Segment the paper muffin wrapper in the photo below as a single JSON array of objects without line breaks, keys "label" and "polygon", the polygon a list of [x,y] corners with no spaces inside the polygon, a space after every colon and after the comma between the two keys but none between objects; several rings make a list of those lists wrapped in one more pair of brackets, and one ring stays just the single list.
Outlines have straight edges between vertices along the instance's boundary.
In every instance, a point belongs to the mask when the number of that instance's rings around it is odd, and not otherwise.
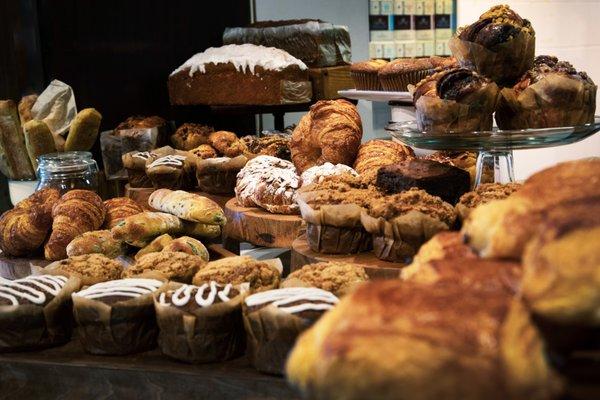
[{"label": "paper muffin wrapper", "polygon": [[552,74],[526,88],[518,94],[511,88],[504,88],[500,93],[496,114],[497,125],[502,129],[517,129],[540,128],[582,125],[593,122],[596,106],[596,86],[556,74]]},{"label": "paper muffin wrapper", "polygon": [[164,354],[178,360],[193,363],[201,363],[225,361],[244,354],[246,340],[243,325],[241,305],[247,293],[241,293],[226,303],[218,303],[206,308],[199,308],[190,313],[171,306],[161,305],[158,301],[158,296],[164,291],[177,289],[182,284],[171,282],[158,292],[154,293],[154,304],[159,331],[158,341],[159,347]]},{"label": "paper muffin wrapper", "polygon": [[153,186],[151,181],[146,174],[144,170],[130,169],[126,169],[128,178],[128,182],[131,187],[138,188],[152,188]]},{"label": "paper muffin wrapper", "polygon": [[373,235],[373,247],[375,255],[379,258],[383,260],[395,262],[406,262],[414,256],[422,244],[426,242],[437,233],[443,230],[447,230],[450,228],[445,223],[426,214],[414,210],[389,220],[380,217],[376,218],[371,216],[365,211],[361,214],[361,220],[365,229]]},{"label": "paper muffin wrapper", "polygon": [[525,32],[521,32],[511,40],[497,46],[496,50],[492,51],[476,43],[463,40],[455,36],[449,40],[448,44],[453,55],[462,66],[475,70],[481,74],[488,77],[498,84],[504,86],[513,84],[532,66],[535,55],[535,36]]},{"label": "paper muffin wrapper", "polygon": [[196,165],[196,175],[199,189],[207,193],[221,195],[234,195],[238,172],[243,168],[248,161],[247,156],[241,155],[221,163],[216,163],[213,159],[199,160]]},{"label": "paper muffin wrapper", "polygon": [[44,306],[31,304],[17,305],[0,305],[0,352],[20,351],[37,349],[64,344],[70,340],[72,329],[72,307],[71,294],[80,288],[81,282],[78,277],[70,276],[64,286],[50,302]]},{"label": "paper muffin wrapper", "polygon": [[152,294],[151,293],[110,305],[99,301],[78,296],[72,296],[74,316],[76,321],[79,339],[85,350],[91,354],[110,355],[124,355],[154,349],[157,345],[158,330]]},{"label": "paper muffin wrapper", "polygon": [[380,91],[382,90],[382,86],[379,79],[377,71],[371,72],[355,72],[351,71],[350,74],[354,82],[356,90],[365,90]]},{"label": "paper muffin wrapper", "polygon": [[280,310],[276,306],[270,305],[249,313],[246,305],[243,304],[243,317],[247,338],[247,352],[251,363],[258,371],[271,374],[283,375],[285,370],[285,364],[288,354],[293,347],[298,336],[305,330],[311,326],[314,322]]},{"label": "paper muffin wrapper", "polygon": [[403,72],[401,73],[386,75],[380,75],[379,78],[383,90],[390,91],[408,91],[408,85],[415,85],[423,79],[433,73],[435,69],[423,69],[425,70]]},{"label": "paper muffin wrapper", "polygon": [[418,129],[430,134],[448,134],[462,132],[485,131],[492,129],[492,116],[497,102],[498,88],[496,84],[491,83],[471,94],[468,99],[469,103],[460,103],[453,100],[446,100],[435,97],[427,96],[421,96],[415,104]]}]

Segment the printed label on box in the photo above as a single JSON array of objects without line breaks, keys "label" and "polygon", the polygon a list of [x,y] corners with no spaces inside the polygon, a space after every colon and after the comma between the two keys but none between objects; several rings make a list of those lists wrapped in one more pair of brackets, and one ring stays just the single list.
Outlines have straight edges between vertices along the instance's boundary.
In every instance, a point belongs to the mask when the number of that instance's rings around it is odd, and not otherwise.
[{"label": "printed label on box", "polygon": [[370,4],[369,11],[370,15],[379,15],[380,13],[380,0],[370,0]]},{"label": "printed label on box", "polygon": [[424,55],[424,51],[423,42],[415,42],[415,49],[414,56],[417,57],[423,57]]},{"label": "printed label on box", "polygon": [[396,42],[395,45],[395,49],[396,49],[395,53],[395,57],[398,58],[405,58],[404,43],[400,42]]},{"label": "printed label on box", "polygon": [[436,46],[435,55],[442,56],[446,55],[445,48],[445,42],[443,41],[436,41]]},{"label": "printed label on box", "polygon": [[395,46],[394,42],[387,42],[383,43],[383,58],[390,59],[394,59],[395,57]]},{"label": "printed label on box", "polygon": [[404,9],[404,1],[402,0],[394,0],[394,14],[397,15],[401,15],[405,14]]},{"label": "printed label on box", "polygon": [[375,42],[370,42],[369,45],[369,58],[374,59],[379,59],[383,58],[383,46],[381,43]]},{"label": "printed label on box", "polygon": [[415,34],[417,40],[434,40],[434,32],[432,22],[432,15],[423,15],[421,16],[414,16],[414,25],[416,33]]},{"label": "printed label on box", "polygon": [[423,51],[423,55],[426,56],[430,56],[434,55],[435,47],[435,42],[433,41],[424,41],[423,43],[422,41]]},{"label": "printed label on box", "polygon": [[424,14],[427,15],[433,15],[435,12],[435,5],[434,0],[425,0],[424,5]]},{"label": "printed label on box", "polygon": [[393,0],[381,0],[380,9],[380,13],[383,15],[392,15],[394,10],[394,5]]},{"label": "printed label on box", "polygon": [[404,14],[409,15],[411,15],[415,13],[415,0],[405,0],[403,1],[404,7]]},{"label": "printed label on box", "polygon": [[412,42],[405,42],[404,45],[404,57],[411,58],[415,57],[416,55],[415,43],[414,41]]},{"label": "printed label on box", "polygon": [[444,14],[444,12],[445,0],[435,0],[435,14]]}]

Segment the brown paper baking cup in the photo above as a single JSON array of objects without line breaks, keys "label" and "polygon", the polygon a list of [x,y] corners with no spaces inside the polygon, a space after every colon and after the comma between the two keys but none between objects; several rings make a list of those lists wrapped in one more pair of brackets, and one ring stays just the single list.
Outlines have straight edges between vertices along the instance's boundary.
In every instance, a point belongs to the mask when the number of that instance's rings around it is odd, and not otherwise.
[{"label": "brown paper baking cup", "polygon": [[384,75],[380,75],[379,79],[384,90],[389,91],[408,91],[408,85],[415,85],[423,79],[433,73],[435,71],[432,69],[427,69],[425,70],[404,72],[395,74]]},{"label": "brown paper baking cup", "polygon": [[144,170],[130,169],[126,169],[128,177],[128,182],[131,187],[138,188],[152,188],[153,186],[151,181],[146,174]]},{"label": "brown paper baking cup", "polygon": [[382,87],[377,72],[353,72],[351,71],[350,75],[354,82],[356,90],[364,90],[381,91]]}]

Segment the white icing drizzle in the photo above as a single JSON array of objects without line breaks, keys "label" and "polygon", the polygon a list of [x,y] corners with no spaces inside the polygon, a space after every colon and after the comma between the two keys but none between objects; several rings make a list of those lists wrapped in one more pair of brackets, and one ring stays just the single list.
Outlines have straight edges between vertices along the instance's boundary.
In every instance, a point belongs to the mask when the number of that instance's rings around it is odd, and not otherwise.
[{"label": "white icing drizzle", "polygon": [[[50,294],[55,297],[64,286],[68,279],[67,277],[58,275],[34,275],[19,279],[13,281],[0,277],[0,298],[8,299],[12,305],[20,305],[20,299],[25,299],[34,304],[44,304],[46,301],[46,295]],[[25,284],[32,284],[32,287]]]},{"label": "white icing drizzle", "polygon": [[181,155],[168,155],[157,159],[148,165],[148,168],[150,168],[163,165],[178,166],[182,166],[183,165],[183,161],[185,161],[186,157]]},{"label": "white icing drizzle", "polygon": [[[304,311],[324,311],[333,308],[339,300],[336,296],[329,292],[318,288],[296,287],[291,288],[275,289],[255,294],[246,298],[245,302],[248,307],[258,306],[259,305],[270,304],[285,312],[292,314]],[[298,302],[300,301],[306,301],[297,305],[285,306],[289,304]]]},{"label": "white icing drizzle", "polygon": [[152,292],[159,288],[164,283],[156,279],[133,278],[131,279],[123,279],[104,282],[93,285],[83,290],[73,294],[73,296],[78,296],[90,299],[94,299],[113,296],[133,297],[138,297]]},{"label": "white icing drizzle", "polygon": [[[185,306],[191,301],[192,297],[191,295],[194,289],[197,289],[194,299],[197,305],[204,308],[213,305],[217,296],[222,302],[226,302],[230,300],[229,294],[234,285],[231,284],[221,285],[214,281],[210,281],[210,285],[206,283],[200,286],[190,285],[183,285],[174,291],[170,291],[171,295],[171,303],[176,306]],[[169,304],[166,299],[166,293],[162,292],[159,296],[159,304],[164,305],[168,305]],[[245,287],[241,285],[240,290],[241,292],[245,291]]]},{"label": "white icing drizzle", "polygon": [[247,44],[237,45],[233,44],[220,47],[212,47],[207,49],[203,52],[195,54],[183,64],[171,73],[171,76],[185,69],[189,69],[189,76],[192,77],[196,72],[205,73],[206,63],[221,64],[231,63],[238,71],[243,73],[248,71],[255,75],[255,68],[259,66],[266,70],[279,71],[291,66],[297,66],[302,70],[306,70],[307,66],[300,60],[292,56],[283,50],[272,47],[259,46],[251,44]]},{"label": "white icing drizzle", "polygon": [[150,156],[150,152],[144,151],[146,152],[138,152],[133,154],[132,157],[134,158],[138,158],[143,160],[147,160]]},{"label": "white icing drizzle", "polygon": [[358,173],[352,168],[346,165],[342,164],[334,164],[327,162],[325,164],[309,168],[303,172],[301,176],[302,186],[308,185],[312,183],[318,183],[322,182],[325,177],[335,175],[339,175],[345,173],[349,173],[354,176],[358,176]]}]

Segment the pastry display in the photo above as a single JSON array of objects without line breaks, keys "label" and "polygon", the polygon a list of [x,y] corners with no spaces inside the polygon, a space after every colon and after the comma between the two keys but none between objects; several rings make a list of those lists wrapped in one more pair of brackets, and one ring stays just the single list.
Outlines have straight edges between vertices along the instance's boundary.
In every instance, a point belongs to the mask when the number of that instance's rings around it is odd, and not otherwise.
[{"label": "pastry display", "polygon": [[70,277],[59,275],[41,274],[43,275],[34,275],[12,281],[0,277],[0,353],[11,351],[29,350],[64,344],[70,339],[72,319],[71,314],[71,293],[79,289],[80,281],[75,277]]},{"label": "pastry display", "polygon": [[501,90],[495,116],[499,129],[512,129],[545,128],[567,126],[578,126],[593,122],[596,108],[596,97],[597,87],[588,75],[584,72],[577,71],[569,62],[559,61],[556,57],[548,56],[538,56],[534,61],[532,69],[528,70],[512,88],[505,88]]},{"label": "pastry display", "polygon": [[168,288],[155,296],[155,308],[157,321],[159,328],[158,344],[163,353],[178,360],[195,363],[224,361],[242,355],[245,348],[245,340],[241,306],[247,290],[247,285],[222,284],[212,281],[201,286],[170,284]]},{"label": "pastry display", "polygon": [[180,126],[177,129],[170,139],[172,144],[176,149],[189,151],[199,146],[209,144],[209,135],[214,132],[214,128],[200,124],[190,123],[185,123]]},{"label": "pastry display", "polygon": [[316,287],[330,292],[339,297],[346,295],[358,285],[370,279],[361,265],[350,263],[332,261],[334,262],[322,262],[306,265],[299,269],[289,274],[287,278],[282,282],[281,287]]},{"label": "pastry display", "polygon": [[78,112],[71,124],[67,138],[64,147],[64,151],[90,151],[97,139],[102,117],[98,111],[92,108],[87,108]]},{"label": "pastry display", "polygon": [[456,204],[461,196],[470,190],[470,177],[468,173],[461,169],[450,165],[423,159],[410,159],[391,165],[385,166],[379,169],[376,183],[378,187],[386,193],[398,193],[413,188],[419,188],[434,196],[438,196],[443,200],[451,204]]},{"label": "pastry display", "polygon": [[99,230],[86,232],[74,238],[66,247],[66,253],[68,257],[78,256],[88,254],[102,254],[110,258],[115,258],[126,254],[127,250],[127,247],[125,243],[119,240],[114,239],[110,231],[108,230]]},{"label": "pastry display", "polygon": [[380,167],[400,162],[415,157],[413,150],[409,147],[392,140],[385,140],[375,139],[366,142],[360,145],[356,159],[354,163],[354,168],[358,173],[362,175],[370,173],[376,174]]},{"label": "pastry display", "polygon": [[19,118],[16,104],[11,100],[0,100],[0,155],[2,156],[0,163],[0,171],[10,179],[35,179],[35,173],[29,159],[24,137]]},{"label": "pastry display", "polygon": [[181,236],[166,243],[160,251],[169,252],[181,252],[189,254],[198,256],[207,261],[209,260],[209,255],[208,251],[204,245],[198,240],[194,238],[187,236]]},{"label": "pastry display", "polygon": [[272,133],[261,136],[255,136],[251,135],[245,136],[241,139],[248,153],[252,155],[266,155],[271,156],[285,160],[291,161],[291,154],[290,149],[291,135],[287,134]]},{"label": "pastry display", "polygon": [[283,50],[250,44],[237,45],[233,44],[220,47],[212,47],[193,56],[170,74],[168,81],[170,102],[174,105],[193,105],[197,104],[220,105],[242,104],[255,105],[265,105],[309,102],[312,95],[312,88],[308,78],[308,69],[304,63]]},{"label": "pastry display", "polygon": [[209,159],[217,157],[217,152],[211,145],[207,144],[202,144],[188,151],[192,154],[201,159]]},{"label": "pastry display", "polygon": [[410,265],[402,270],[401,274],[412,269],[418,270],[424,265],[432,261],[439,260],[452,260],[457,259],[466,265],[470,265],[470,260],[478,258],[476,253],[465,243],[460,232],[454,231],[441,231],[435,235],[421,246],[415,255]]},{"label": "pastry display", "polygon": [[23,96],[19,102],[17,107],[21,125],[23,125],[33,119],[32,110],[33,105],[34,105],[38,98],[38,94],[32,94]]},{"label": "pastry display", "polygon": [[161,280],[136,278],[138,279],[122,279],[99,283],[77,292],[72,295],[74,316],[77,326],[79,339],[85,351],[93,354],[114,355],[130,354],[155,348],[158,331],[156,321],[152,294],[164,284]]},{"label": "pastry display", "polygon": [[336,165],[326,162],[326,163],[309,168],[303,172],[300,178],[302,183],[302,186],[306,186],[315,183],[321,183],[325,177],[344,174],[349,174],[353,176],[358,176],[358,173],[352,168],[346,165],[342,164],[336,164]]},{"label": "pastry display", "polygon": [[196,194],[179,190],[175,191],[167,189],[160,189],[153,192],[148,200],[148,204],[154,209],[172,214],[184,220],[213,225],[218,225],[222,226],[227,222],[223,211],[219,205],[210,199]]},{"label": "pastry display", "polygon": [[296,191],[300,186],[301,182],[294,166],[291,162],[268,156],[259,156],[247,162],[237,176],[237,181],[235,189],[235,193],[238,204],[244,207],[259,207],[273,213],[282,214],[298,214],[298,207],[296,203]]},{"label": "pastry display", "polygon": [[184,155],[174,154],[160,157],[153,157],[151,154],[146,162],[145,171],[154,188],[159,188],[178,189],[184,187],[187,183],[186,179],[190,173],[189,171],[190,167],[187,162],[187,157]]},{"label": "pastry display", "polygon": [[453,68],[439,71],[419,82],[413,92],[413,99],[416,109],[416,116],[418,129],[429,134],[446,134],[490,130],[492,126],[492,115],[496,106],[498,91],[498,86],[488,78],[473,71],[465,68]]},{"label": "pastry display", "polygon": [[233,285],[240,285],[246,283],[249,285],[249,289],[253,292],[263,291],[279,287],[282,270],[281,262],[279,259],[269,260],[256,260],[248,256],[237,256],[209,262],[197,272],[193,279],[193,284],[199,286],[213,281],[223,285],[230,283]]},{"label": "pastry display", "polygon": [[111,229],[116,226],[127,217],[138,214],[144,211],[136,202],[129,198],[125,197],[117,197],[104,201],[104,205],[106,209],[106,214],[103,227],[107,229]]},{"label": "pastry display", "polygon": [[270,46],[284,50],[293,56],[301,60],[310,67],[325,67],[351,63],[351,46],[349,32],[347,26],[336,25],[316,19],[295,19],[293,20],[263,21],[257,21],[246,27],[225,28],[223,39],[223,44],[238,44],[251,43],[257,45]]},{"label": "pastry display", "polygon": [[0,217],[0,249],[5,254],[11,256],[23,256],[32,254],[43,245],[53,224],[52,219],[52,210],[54,206],[58,201],[60,197],[59,190],[52,188],[46,188],[38,191],[27,198],[16,204],[14,208],[3,213]]},{"label": "pastry display", "polygon": [[482,204],[485,204],[493,200],[505,199],[518,190],[522,185],[518,183],[498,184],[500,183],[489,183],[485,184],[482,184],[473,190],[462,195],[456,205],[456,211],[461,221],[465,221],[473,209]]},{"label": "pastry display", "polygon": [[54,137],[45,122],[37,120],[30,120],[22,125],[23,132],[25,139],[25,143],[31,164],[34,170],[37,170],[38,165],[37,158],[42,155],[56,152],[57,150],[55,144]]},{"label": "pastry display", "polygon": [[408,91],[408,85],[412,85],[416,84],[423,79],[434,72],[435,67],[429,58],[400,58],[392,61],[379,70],[378,77],[384,91]]},{"label": "pastry display", "polygon": [[480,16],[479,20],[468,26],[459,28],[456,34],[448,43],[453,55],[462,66],[475,69],[479,73],[490,78],[500,85],[511,85],[526,71],[531,67],[535,52],[535,31],[528,20],[522,18],[507,5],[496,5]]},{"label": "pastry display", "polygon": [[248,160],[244,154],[233,158],[225,157],[220,157],[197,160],[196,165],[196,177],[198,182],[198,186],[201,191],[212,194],[225,195],[234,195],[237,179],[237,175],[246,164]]},{"label": "pastry display", "polygon": [[293,133],[290,147],[292,160],[299,173],[313,166],[323,164],[327,162],[352,166],[359,148],[362,137],[362,124],[360,116],[355,106],[347,100],[321,100],[310,107],[310,111],[301,118]]},{"label": "pastry display", "polygon": [[76,189],[65,193],[55,204],[52,211],[52,231],[44,247],[44,253],[47,260],[59,260],[66,257],[66,247],[73,239],[82,233],[99,229],[103,224],[106,212],[106,209],[100,197],[92,191]]},{"label": "pastry display", "polygon": [[197,271],[205,266],[207,261],[207,253],[202,255],[193,255],[178,251],[165,251],[164,249],[160,252],[150,253],[138,258],[134,264],[123,271],[122,278],[130,278],[142,275],[151,275],[163,277],[165,279],[187,283],[191,282],[192,278]]},{"label": "pastry display", "polygon": [[321,289],[305,287],[294,287],[290,288],[277,289],[251,295],[245,299],[243,309],[244,323],[247,334],[248,354],[252,364],[258,371],[274,374],[283,374],[286,359],[298,336],[329,310],[333,308],[338,302],[338,298],[331,293]]},{"label": "pastry display", "polygon": [[170,242],[174,240],[172,236],[168,234],[162,234],[154,239],[149,243],[138,251],[135,256],[136,260],[149,253],[159,252],[163,250]]},{"label": "pastry display", "polygon": [[378,76],[378,72],[385,66],[388,64],[388,60],[376,59],[353,63],[350,69],[350,74],[357,90],[370,90],[374,91],[383,89]]},{"label": "pastry display", "polygon": [[368,200],[368,206],[361,211],[361,221],[364,229],[372,235],[374,253],[380,259],[395,262],[406,262],[414,256],[421,245],[438,232],[450,229],[456,220],[456,214],[453,207],[440,198],[429,194],[422,189],[412,188],[406,191],[396,194]]},{"label": "pastry display", "polygon": [[420,284],[394,280],[381,280],[365,284],[341,300],[335,308],[327,313],[299,338],[287,361],[286,372],[288,380],[300,389],[307,398],[382,399],[413,398],[428,399],[516,399],[521,398],[542,399],[553,398],[560,393],[561,383],[545,358],[543,341],[531,321],[524,305],[505,290],[479,290],[441,282],[436,284]]},{"label": "pastry display", "polygon": [[123,265],[119,262],[99,253],[88,254],[75,256],[51,263],[44,268],[45,272],[62,274],[72,276],[76,276],[80,279],[83,286],[91,285],[120,278],[123,270]]},{"label": "pastry display", "polygon": [[175,150],[169,146],[165,146],[151,151],[134,151],[123,154],[122,158],[122,162],[127,172],[129,183],[132,187],[152,187],[152,183],[146,173],[146,163],[151,158],[154,160],[161,157],[174,154]]}]

